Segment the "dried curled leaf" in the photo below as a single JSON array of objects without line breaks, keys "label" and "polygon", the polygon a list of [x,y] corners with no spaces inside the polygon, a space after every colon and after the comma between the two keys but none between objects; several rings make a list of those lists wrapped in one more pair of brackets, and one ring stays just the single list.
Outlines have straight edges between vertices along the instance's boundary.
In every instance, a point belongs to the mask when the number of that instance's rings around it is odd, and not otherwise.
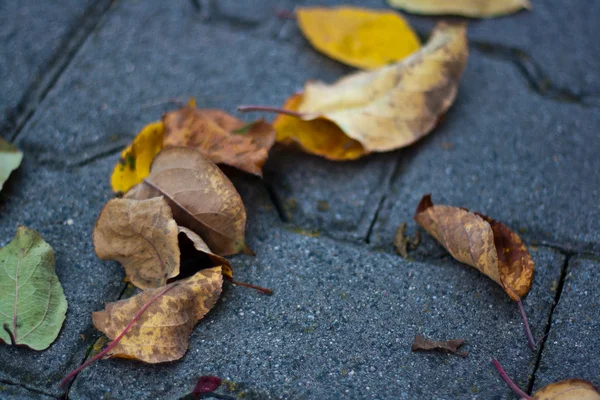
[{"label": "dried curled leaf", "polygon": [[16,147],[10,143],[6,141],[0,137],[0,190],[2,190],[4,184],[12,172],[19,167],[23,157],[23,153]]},{"label": "dried curled leaf", "polygon": [[93,240],[96,253],[100,259],[118,260],[123,266],[130,282],[136,286],[143,289],[158,287],[166,284],[167,280],[179,274],[180,253],[178,245],[178,228],[168,203],[161,196],[146,200],[124,199],[112,199],[104,206],[97,220],[93,235]]},{"label": "dried curled leaf", "polygon": [[230,165],[243,171],[262,177],[262,168],[268,157],[268,153],[275,140],[275,131],[271,125],[262,120],[248,124],[220,110],[212,109],[198,109],[194,106],[190,105],[179,110],[166,113],[163,117],[165,132],[164,147],[188,147],[195,148],[214,163]]},{"label": "dried curled leaf", "polygon": [[54,254],[52,249],[35,230],[20,226],[17,230],[15,237],[9,244],[0,249],[0,342],[17,345],[24,345],[36,350],[43,350],[49,347],[58,335],[65,319],[67,308],[67,302],[61,285],[55,272]]},{"label": "dried curled leaf", "polygon": [[566,379],[546,386],[534,393],[533,398],[536,400],[600,400],[600,392],[590,382],[579,379]]},{"label": "dried curled leaf", "polygon": [[164,128],[163,123],[159,121],[146,125],[135,138],[132,144],[123,151],[119,160],[115,166],[111,178],[111,185],[114,192],[125,192],[135,185],[141,182],[150,173],[150,166],[155,156],[159,153],[163,146]]},{"label": "dried curled leaf", "polygon": [[414,217],[415,221],[445,247],[455,259],[476,268],[502,286],[513,300],[517,300],[527,294],[532,282],[534,270],[534,263],[526,247],[518,235],[501,223],[479,213],[474,213],[462,208],[443,205],[433,205],[430,195],[424,195],[418,206]]},{"label": "dried curled leaf", "polygon": [[459,355],[464,357],[468,354],[465,352],[458,352],[459,347],[463,345],[465,341],[461,339],[455,339],[444,341],[435,341],[424,338],[420,336],[415,336],[411,349],[413,352],[420,351],[443,351]]},{"label": "dried curled leaf", "polygon": [[[336,160],[357,158],[368,153],[394,150],[411,144],[431,131],[436,125],[440,117],[450,108],[457,94],[459,80],[466,65],[468,54],[466,34],[466,25],[440,22],[423,48],[397,63],[372,71],[352,74],[331,85],[320,82],[310,81],[306,83],[303,94],[289,99],[285,107],[292,115],[280,115],[274,122],[278,141],[296,141],[308,152]],[[295,114],[297,121],[291,119]]]},{"label": "dried curled leaf", "polygon": [[150,174],[142,183],[132,188],[125,196],[126,198],[147,199],[163,195],[171,207],[174,218],[180,226],[186,227],[199,234],[213,252],[222,256],[234,254],[246,248],[244,236],[245,232],[246,214],[242,199],[231,182],[217,166],[196,150],[188,148],[168,148],[160,152],[153,161]]},{"label": "dried curled leaf", "polygon": [[224,276],[230,279],[233,279],[233,274],[230,262],[226,259],[212,252],[206,243],[202,239],[201,237],[191,230],[187,228],[183,227],[179,227],[179,234],[182,234],[190,240],[197,251],[207,256],[210,260],[214,266],[222,266],[222,271]]},{"label": "dried curled leaf", "polygon": [[487,18],[501,16],[511,14],[523,9],[531,9],[532,7],[529,0],[454,0],[450,1],[446,0],[387,0],[392,7],[399,8],[408,12],[419,14],[440,15],[457,15],[476,18]]},{"label": "dried curled leaf", "polygon": [[405,19],[395,12],[386,10],[372,10],[363,8],[346,6],[333,8],[319,7],[301,7],[296,9],[296,14],[299,26],[303,34],[315,48],[334,59],[355,67],[365,69],[375,69],[397,61],[419,49],[420,42],[417,36]]},{"label": "dried curled leaf", "polygon": [[176,360],[184,355],[188,347],[188,338],[194,327],[212,308],[220,296],[223,281],[221,267],[216,267],[200,271],[191,277],[171,284],[166,287],[176,286],[166,292],[164,288],[148,289],[139,294],[128,299],[106,304],[105,310],[92,313],[94,326],[113,340],[121,334],[141,308],[160,292],[164,293],[149,305],[145,311],[134,321],[132,326],[121,339],[107,354],[107,356],[135,359],[150,363],[157,363]]}]

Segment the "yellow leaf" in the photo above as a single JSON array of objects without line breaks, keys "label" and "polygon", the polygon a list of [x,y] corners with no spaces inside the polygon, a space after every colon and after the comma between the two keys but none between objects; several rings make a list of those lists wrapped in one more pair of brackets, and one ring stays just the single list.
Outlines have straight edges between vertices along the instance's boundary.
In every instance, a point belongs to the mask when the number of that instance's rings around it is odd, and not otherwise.
[{"label": "yellow leaf", "polygon": [[514,13],[522,9],[532,9],[530,0],[428,0],[388,0],[388,3],[393,7],[402,9],[408,12],[419,14],[442,15],[457,15],[476,18],[487,18],[506,15]]},{"label": "yellow leaf", "polygon": [[600,400],[600,393],[590,382],[579,379],[567,379],[546,386],[534,393],[533,398],[535,400]]},{"label": "yellow leaf", "polygon": [[296,9],[298,24],[304,35],[315,48],[334,59],[355,67],[365,69],[375,69],[399,60],[419,49],[420,45],[419,39],[404,18],[392,11],[382,10],[371,10],[363,8],[349,7],[326,8],[322,7],[305,7]]},{"label": "yellow leaf", "polygon": [[[296,143],[308,153],[319,155],[331,160],[350,160],[358,158],[366,153],[364,147],[358,142],[346,136],[342,130],[332,122],[322,118],[318,118],[310,121],[305,121],[299,118],[281,114],[273,121],[273,126],[277,133],[277,141],[286,144]],[[302,94],[295,94],[288,100],[284,106],[286,110],[297,111],[299,105],[302,100]]]},{"label": "yellow leaf", "polygon": [[121,154],[121,158],[115,166],[111,179],[111,183],[113,191],[118,192],[125,192],[143,180],[150,172],[150,166],[154,158],[160,151],[163,147],[164,125],[159,121],[146,125],[136,137],[131,145],[126,148]]}]

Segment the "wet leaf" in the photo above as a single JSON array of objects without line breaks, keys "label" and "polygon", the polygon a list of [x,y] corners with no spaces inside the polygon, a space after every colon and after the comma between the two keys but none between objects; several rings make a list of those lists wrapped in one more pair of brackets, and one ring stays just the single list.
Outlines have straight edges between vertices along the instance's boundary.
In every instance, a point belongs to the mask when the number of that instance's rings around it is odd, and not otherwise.
[{"label": "wet leaf", "polygon": [[275,131],[271,125],[262,120],[248,124],[220,110],[212,109],[198,109],[193,106],[187,106],[179,110],[166,113],[163,117],[165,131],[164,146],[169,147],[179,146],[195,148],[214,163],[230,165],[243,171],[262,177],[262,168],[268,157],[268,153],[275,140]]},{"label": "wet leaf", "polygon": [[487,18],[501,16],[514,13],[522,9],[531,9],[532,7],[529,0],[455,0],[451,1],[445,0],[388,0],[388,3],[393,7],[401,9],[405,11],[418,14],[439,15],[457,15],[476,18]]},{"label": "wet leaf", "polygon": [[246,218],[246,214],[242,199],[231,182],[217,166],[196,150],[188,148],[167,148],[157,155],[151,167],[151,172],[144,182],[131,189],[124,197],[138,199],[146,199],[163,195],[171,207],[175,219],[180,226],[186,227],[197,233],[216,254],[223,256],[234,254],[246,248],[244,237]]},{"label": "wet leaf", "polygon": [[176,360],[184,355],[188,347],[188,338],[194,327],[210,310],[214,306],[220,295],[223,281],[221,267],[201,270],[191,277],[171,284],[164,288],[148,289],[131,298],[107,304],[105,310],[92,313],[94,326],[108,336],[111,340],[115,340],[133,319],[141,308],[158,294],[165,292],[149,305],[117,343],[106,354],[107,356],[136,359],[149,363],[157,363]]},{"label": "wet leaf", "polygon": [[534,264],[526,247],[517,234],[513,232],[503,224],[481,214],[472,212],[462,208],[443,205],[433,205],[430,195],[424,195],[418,206],[414,217],[415,221],[445,247],[455,259],[476,268],[502,286],[507,293],[515,301],[527,294],[532,282],[534,270]]},{"label": "wet leaf", "polygon": [[159,153],[163,146],[164,128],[163,123],[159,121],[146,125],[136,137],[131,145],[126,148],[123,152],[113,171],[111,178],[111,185],[114,192],[125,192],[135,185],[141,182],[150,173],[150,166],[155,156]]},{"label": "wet leaf", "polygon": [[[305,85],[303,93],[290,98],[285,106],[289,115],[279,115],[273,124],[277,132],[277,140],[285,143],[296,142],[306,151],[334,160],[354,159],[371,152],[389,151],[409,145],[428,133],[437,125],[439,119],[451,106],[456,96],[459,81],[466,64],[468,56],[465,24],[448,24],[443,22],[438,24],[427,44],[420,50],[395,64],[372,71],[352,74],[331,85],[320,82],[310,81]],[[248,106],[239,109],[248,111],[267,110],[279,112],[281,110]]]},{"label": "wet leaf", "polygon": [[420,42],[417,36],[405,19],[395,12],[386,10],[371,10],[364,8],[346,6],[333,8],[317,7],[301,7],[296,9],[296,14],[299,26],[303,34],[316,49],[334,59],[355,67],[365,69],[375,69],[400,60],[419,49]]},{"label": "wet leaf", "polygon": [[0,341],[10,344],[24,345],[36,350],[44,350],[52,344],[58,335],[65,319],[67,308],[67,302],[61,285],[55,272],[55,264],[53,250],[35,230],[20,226],[17,230],[15,237],[11,242],[0,250]]},{"label": "wet leaf", "polygon": [[182,234],[190,240],[197,251],[207,256],[211,261],[214,266],[221,266],[223,274],[226,278],[233,279],[233,274],[230,262],[226,259],[212,252],[206,243],[202,239],[201,237],[191,230],[187,228],[183,227],[179,227],[179,234]]},{"label": "wet leaf", "polygon": [[461,339],[456,339],[444,341],[435,341],[424,338],[420,336],[415,336],[411,349],[413,352],[420,351],[443,351],[459,355],[464,357],[467,356],[467,352],[458,352],[458,348],[462,346],[465,341]]},{"label": "wet leaf", "polygon": [[178,227],[172,215],[171,209],[163,197],[156,197],[146,200],[122,199],[112,199],[104,206],[97,220],[93,235],[93,240],[96,253],[99,258],[106,260],[117,260],[122,264],[130,282],[136,286],[143,289],[158,287],[166,284],[167,280],[179,274],[180,254],[178,243]]},{"label": "wet leaf", "polygon": [[600,400],[600,393],[590,382],[579,379],[566,379],[546,386],[534,393],[533,398],[536,400]]},{"label": "wet leaf", "polygon": [[18,168],[21,162],[23,157],[23,153],[16,147],[10,143],[1,138],[0,139],[0,190],[2,190],[4,184],[10,175],[12,171]]}]

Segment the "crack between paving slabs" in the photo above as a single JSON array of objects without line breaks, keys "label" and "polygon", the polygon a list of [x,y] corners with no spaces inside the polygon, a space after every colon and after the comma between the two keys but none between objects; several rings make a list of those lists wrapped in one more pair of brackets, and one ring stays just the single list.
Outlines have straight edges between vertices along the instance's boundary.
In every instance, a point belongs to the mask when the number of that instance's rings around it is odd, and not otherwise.
[{"label": "crack between paving slabs", "polygon": [[35,113],[39,106],[56,83],[86,41],[90,34],[95,30],[102,18],[116,0],[104,0],[95,3],[88,8],[75,27],[66,32],[65,38],[59,46],[60,50],[52,57],[45,72],[41,73],[41,77],[29,87],[13,110],[9,111],[4,122],[0,123],[0,133],[9,133],[10,141],[14,143],[27,123]]},{"label": "crack between paving slabs", "polygon": [[565,255],[565,260],[561,269],[561,273],[553,303],[544,331],[544,335],[541,340],[541,344],[537,353],[533,371],[530,376],[527,391],[528,394],[532,394],[533,389],[535,382],[536,374],[539,368],[544,350],[545,344],[549,336],[552,325],[552,321],[553,315],[558,304],[562,293],[570,260],[572,259],[575,254],[571,253],[560,253]]},{"label": "crack between paving slabs", "polygon": [[9,386],[18,387],[28,391],[31,392],[42,395],[50,397],[54,397],[54,395],[50,393],[45,392],[42,390],[22,384],[8,381],[1,379],[0,380],[0,384]]}]

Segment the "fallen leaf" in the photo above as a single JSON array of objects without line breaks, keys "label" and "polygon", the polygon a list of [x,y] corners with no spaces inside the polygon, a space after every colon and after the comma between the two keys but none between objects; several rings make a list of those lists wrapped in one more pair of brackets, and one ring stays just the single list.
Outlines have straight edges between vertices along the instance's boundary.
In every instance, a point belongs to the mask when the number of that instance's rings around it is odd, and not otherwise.
[{"label": "fallen leaf", "polygon": [[462,208],[443,205],[433,205],[430,195],[424,195],[418,206],[414,217],[415,221],[445,247],[455,259],[476,268],[502,286],[513,300],[518,300],[529,292],[534,272],[534,264],[528,251],[518,235],[501,223],[481,214],[472,212]]},{"label": "fallen leaf", "polygon": [[459,81],[467,62],[468,54],[465,24],[451,24],[440,22],[434,30],[428,42],[423,48],[395,64],[372,71],[352,74],[331,85],[320,82],[310,81],[306,83],[303,94],[297,94],[288,100],[283,110],[269,107],[241,106],[240,111],[269,111],[282,113],[274,122],[278,141],[298,143],[305,151],[334,160],[354,159],[369,153],[389,151],[410,145],[431,131],[452,104],[456,96]]},{"label": "fallen leaf", "polygon": [[150,174],[142,183],[135,186],[124,196],[127,198],[146,199],[163,195],[171,207],[174,218],[180,226],[186,227],[197,233],[216,254],[223,256],[234,254],[246,248],[244,236],[246,219],[246,214],[242,199],[231,182],[217,166],[196,150],[188,148],[168,148],[160,152],[153,161]]},{"label": "fallen leaf", "polygon": [[50,245],[43,240],[38,232],[19,225],[14,239],[4,247],[0,249],[0,341],[14,345],[24,345],[36,350],[44,350],[52,344],[58,335],[65,319],[67,308],[67,302],[61,285],[55,271],[54,253]]},{"label": "fallen leaf", "polygon": [[221,385],[221,379],[215,376],[201,376],[198,380],[196,385],[192,393],[196,395],[213,392]]},{"label": "fallen leaf", "polygon": [[579,379],[566,379],[546,386],[534,393],[533,398],[536,400],[600,400],[600,392],[590,382]]},{"label": "fallen leaf", "polygon": [[188,347],[188,338],[194,327],[210,310],[215,304],[221,292],[223,281],[221,267],[201,270],[190,278],[172,283],[163,288],[148,289],[128,299],[106,304],[105,310],[96,312],[92,315],[94,326],[108,336],[111,340],[115,340],[128,325],[141,308],[158,294],[164,292],[161,296],[155,299],[133,323],[117,344],[106,353],[106,356],[135,359],[150,363],[157,363],[176,360],[184,355]]},{"label": "fallen leaf", "polygon": [[12,171],[18,168],[23,158],[23,154],[18,148],[1,138],[0,139],[0,190],[2,190],[4,184],[8,178]]},{"label": "fallen leaf", "polygon": [[462,346],[465,341],[461,339],[456,339],[444,341],[435,341],[424,338],[420,336],[415,336],[411,349],[413,352],[420,351],[443,351],[459,355],[465,357],[469,353],[463,352],[458,352],[458,348]]},{"label": "fallen leaf", "polygon": [[406,228],[407,224],[404,221],[397,229],[394,237],[393,244],[397,254],[398,254],[404,258],[408,258],[408,248],[415,249],[418,245],[420,241],[420,232],[416,231],[414,239],[405,235]]},{"label": "fallen leaf", "polygon": [[197,149],[206,157],[217,164],[224,164],[232,166],[246,172],[262,177],[262,168],[268,157],[268,153],[275,140],[275,132],[272,126],[263,120],[248,124],[220,110],[212,109],[198,109],[193,106],[187,106],[175,111],[166,113],[162,118],[165,128],[164,147],[189,147]]},{"label": "fallen leaf", "polygon": [[230,262],[226,259],[212,252],[206,243],[202,239],[201,237],[191,230],[187,228],[183,227],[179,227],[179,234],[182,234],[190,240],[194,246],[195,250],[207,256],[210,260],[213,266],[221,266],[222,268],[223,275],[229,279],[233,279],[233,274]]},{"label": "fallen leaf", "polygon": [[165,285],[168,279],[179,275],[180,252],[178,244],[178,227],[172,216],[171,209],[163,197],[156,197],[146,200],[122,199],[112,199],[103,208],[98,218],[93,234],[94,247],[98,257],[104,260],[117,260],[122,264],[131,283],[142,289],[158,287]]},{"label": "fallen leaf", "polygon": [[364,8],[343,6],[334,8],[318,7],[301,7],[296,9],[297,20],[302,33],[315,48],[332,58],[349,65],[363,69],[375,69],[397,61],[419,49],[420,45],[419,39],[406,20],[395,12],[387,10],[372,10]]},{"label": "fallen leaf", "polygon": [[475,18],[487,18],[501,16],[511,14],[519,11],[522,9],[531,9],[532,7],[529,0],[455,0],[451,1],[443,0],[387,0],[392,7],[399,8],[410,13],[434,15],[457,15]]},{"label": "fallen leaf", "polygon": [[114,192],[125,192],[135,185],[141,182],[150,173],[150,166],[155,156],[159,153],[163,146],[164,128],[163,123],[159,121],[146,125],[135,138],[132,144],[123,151],[119,160],[115,166],[111,178],[111,185]]}]

